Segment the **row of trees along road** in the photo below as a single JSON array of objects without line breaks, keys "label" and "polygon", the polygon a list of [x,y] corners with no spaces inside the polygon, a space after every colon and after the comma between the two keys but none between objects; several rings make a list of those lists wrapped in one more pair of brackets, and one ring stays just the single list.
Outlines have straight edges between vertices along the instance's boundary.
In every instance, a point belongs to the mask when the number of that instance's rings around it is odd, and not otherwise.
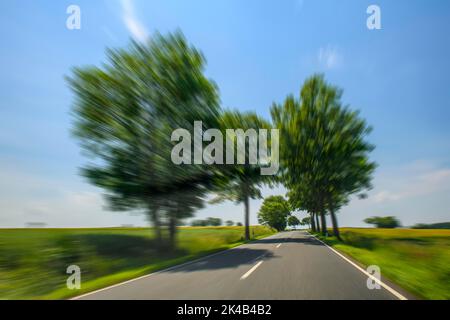
[{"label": "row of trees along road", "polygon": [[[281,181],[289,190],[289,203],[292,208],[309,211],[312,218],[321,215],[322,230],[326,230],[324,216],[326,212],[331,214],[335,232],[338,236],[336,211],[347,202],[350,195],[370,186],[370,175],[376,165],[368,161],[367,154],[372,148],[363,138],[370,130],[357,114],[340,105],[340,91],[324,82],[322,76],[314,76],[306,81],[301,93],[300,102],[289,96],[283,105],[274,105],[272,109],[273,124],[252,113],[221,110],[218,86],[204,75],[205,59],[201,52],[189,44],[180,32],[164,36],[157,34],[145,44],[133,42],[126,49],[107,49],[108,62],[99,67],[93,66],[74,68],[67,80],[74,94],[74,105],[72,111],[74,121],[73,132],[91,161],[82,168],[82,174],[93,184],[105,190],[107,203],[112,210],[144,210],[153,224],[159,248],[175,247],[177,226],[181,220],[192,217],[194,212],[203,207],[209,193],[217,194],[213,202],[229,200],[244,204],[245,238],[250,239],[249,224],[250,199],[261,198],[260,187]],[[171,141],[172,132],[179,127],[188,130],[194,136],[194,121],[202,121],[203,129],[218,128],[224,133],[227,128],[244,130],[277,127],[281,130],[281,176],[261,176],[260,165],[249,165],[247,150],[245,165],[207,165],[203,164],[177,165],[171,161],[171,151],[176,142]],[[319,226],[313,223],[314,231]]]},{"label": "row of trees along road", "polygon": [[273,104],[271,111],[274,124],[281,130],[280,155],[281,153],[282,180],[288,191],[289,202],[294,210],[304,210],[310,214],[313,231],[321,231],[325,236],[327,232],[326,213],[331,216],[334,235],[340,239],[336,213],[343,205],[347,204],[351,195],[356,193],[360,197],[365,197],[364,190],[371,188],[371,178],[376,165],[369,160],[369,154],[375,147],[365,140],[371,129],[356,111],[351,110],[341,102],[342,91],[338,88],[327,83],[321,75],[314,75],[305,81],[298,100],[292,95],[286,98],[283,104]]},{"label": "row of trees along road", "polygon": [[157,34],[145,44],[134,42],[126,49],[107,49],[108,62],[101,67],[91,67],[74,68],[67,80],[75,96],[73,110],[74,126],[73,133],[92,161],[82,168],[82,173],[90,182],[106,191],[106,199],[110,209],[120,211],[141,209],[146,211],[153,224],[159,248],[175,246],[177,225],[181,220],[192,216],[195,210],[203,207],[207,195],[212,192],[218,194],[217,202],[227,198],[245,204],[245,238],[249,240],[249,199],[260,198],[259,187],[264,183],[271,183],[271,179],[259,175],[259,165],[234,166],[230,165],[175,165],[171,160],[171,151],[176,142],[171,141],[172,132],[179,128],[187,129],[194,136],[194,121],[202,121],[203,129],[220,128],[224,133],[226,128],[254,128],[269,127],[269,123],[259,118],[256,114],[221,110],[218,90],[216,84],[204,75],[205,59],[201,52],[189,44],[181,32],[164,36]]}]

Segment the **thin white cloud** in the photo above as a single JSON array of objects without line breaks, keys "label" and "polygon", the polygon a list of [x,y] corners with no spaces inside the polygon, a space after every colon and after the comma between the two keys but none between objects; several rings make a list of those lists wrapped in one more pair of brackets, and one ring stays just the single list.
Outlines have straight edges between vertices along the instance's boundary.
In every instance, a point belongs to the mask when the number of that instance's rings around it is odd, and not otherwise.
[{"label": "thin white cloud", "polygon": [[320,65],[328,69],[333,69],[341,65],[342,61],[342,57],[337,48],[329,45],[326,47],[322,47],[319,49],[317,57],[319,65]]},{"label": "thin white cloud", "polygon": [[450,169],[438,169],[432,171],[415,175],[411,175],[407,177],[404,177],[403,184],[392,189],[391,190],[387,189],[382,190],[373,195],[374,202],[378,203],[382,203],[390,201],[397,201],[415,197],[425,196],[448,187],[450,179]]},{"label": "thin white cloud", "polygon": [[149,33],[145,27],[142,23],[137,17],[135,11],[133,0],[120,0],[122,8],[122,19],[125,25],[131,34],[133,38],[141,42],[145,42],[149,37]]},{"label": "thin white cloud", "polygon": [[348,206],[343,207],[338,214],[341,226],[353,226],[368,227],[362,222],[366,218],[372,216],[396,216],[404,226],[410,226],[419,223],[432,223],[448,221],[450,204],[450,168],[438,160],[434,159],[428,159],[392,166],[380,166],[376,171],[373,182],[375,188],[368,192],[368,199],[361,200],[354,197]]}]

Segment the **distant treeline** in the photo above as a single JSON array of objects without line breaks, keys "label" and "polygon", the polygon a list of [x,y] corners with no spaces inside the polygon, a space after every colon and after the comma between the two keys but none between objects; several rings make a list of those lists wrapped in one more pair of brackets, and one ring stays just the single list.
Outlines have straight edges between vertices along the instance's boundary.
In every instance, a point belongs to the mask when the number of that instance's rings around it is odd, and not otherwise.
[{"label": "distant treeline", "polygon": [[[219,226],[223,225],[222,219],[218,218],[209,217],[203,220],[194,220],[191,222],[191,226]],[[242,226],[242,223],[238,222],[235,225],[235,222],[230,220],[228,220],[224,222],[226,226],[232,226],[236,225],[238,226]]]},{"label": "distant treeline", "polygon": [[427,224],[417,224],[412,227],[414,229],[450,229],[450,222],[441,222],[443,223]]}]

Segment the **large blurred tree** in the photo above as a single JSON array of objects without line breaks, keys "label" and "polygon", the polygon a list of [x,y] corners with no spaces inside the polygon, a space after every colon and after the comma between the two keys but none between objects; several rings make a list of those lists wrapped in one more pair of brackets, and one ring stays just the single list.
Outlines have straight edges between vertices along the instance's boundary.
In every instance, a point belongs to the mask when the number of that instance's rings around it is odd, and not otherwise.
[{"label": "large blurred tree", "polygon": [[327,83],[321,75],[315,75],[306,80],[301,90],[300,100],[296,100],[293,96],[289,96],[282,105],[274,104],[271,111],[274,123],[281,131],[281,136],[283,143],[281,147],[281,162],[284,167],[283,181],[290,191],[290,199],[296,209],[306,210],[314,215],[319,213],[321,218],[321,232],[326,235],[326,223],[325,214],[329,213],[332,221],[334,234],[339,238],[339,232],[336,211],[348,202],[350,195],[361,192],[371,187],[372,174],[375,168],[375,164],[369,160],[369,153],[375,148],[366,141],[366,136],[371,130],[363,119],[359,117],[359,113],[348,108],[341,103],[342,90]]},{"label": "large blurred tree", "polygon": [[[210,202],[217,203],[227,200],[233,201],[238,204],[243,203],[244,207],[245,240],[250,240],[250,217],[250,199],[258,199],[262,198],[260,188],[265,184],[270,186],[273,184],[275,177],[261,174],[261,168],[265,165],[259,161],[255,164],[251,164],[249,151],[251,147],[245,148],[244,164],[227,165],[224,169],[221,179],[215,179],[215,189],[216,197]],[[236,135],[227,135],[226,129],[242,129],[245,133],[248,130],[255,130],[257,133],[259,129],[271,129],[270,124],[255,113],[251,112],[241,113],[237,111],[226,111],[221,115],[220,124],[225,140],[228,138],[236,147],[238,143]],[[246,138],[244,142],[244,147],[250,142]],[[270,147],[270,139],[267,146]],[[237,157],[235,153],[235,162]]]},{"label": "large blurred tree", "polygon": [[187,43],[181,32],[164,36],[157,34],[146,45],[135,42],[125,49],[107,49],[108,62],[99,67],[94,66],[75,68],[68,80],[75,96],[73,111],[74,119],[74,133],[92,161],[81,170],[91,183],[104,189],[110,207],[114,210],[145,209],[154,225],[158,239],[162,240],[161,225],[169,226],[171,245],[174,245],[176,226],[179,220],[190,216],[194,210],[201,207],[213,175],[212,170],[201,165],[174,165],[171,160],[171,151],[174,144],[171,140],[172,131],[181,127],[193,133],[193,121],[202,121],[204,129],[218,127],[219,99],[216,85],[204,76],[205,60],[202,53]]}]

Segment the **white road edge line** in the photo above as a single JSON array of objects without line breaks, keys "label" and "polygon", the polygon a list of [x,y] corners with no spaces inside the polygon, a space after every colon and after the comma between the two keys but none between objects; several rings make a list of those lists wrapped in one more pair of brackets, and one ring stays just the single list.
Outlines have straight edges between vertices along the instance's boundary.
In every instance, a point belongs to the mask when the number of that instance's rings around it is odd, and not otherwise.
[{"label": "white road edge line", "polygon": [[283,243],[279,243],[276,247],[277,248],[279,248],[282,244]]},{"label": "white road edge line", "polygon": [[245,279],[260,266],[263,262],[263,260],[260,261],[248,271],[243,275],[242,275],[240,279],[243,280]]},{"label": "white road edge line", "polygon": [[73,297],[67,300],[77,300],[87,296],[95,294],[104,291],[123,285],[136,281],[150,277],[157,274],[169,271],[176,269],[202,261],[218,255],[223,254],[230,251],[246,245],[251,244],[263,239],[274,237],[279,234],[274,234],[267,237],[256,240],[246,243],[240,245],[229,249],[220,251],[200,258],[177,265],[161,270],[157,271],[135,278],[122,282],[103,288]]},{"label": "white road edge line", "polygon": [[408,300],[408,299],[398,292],[380,280],[376,278],[365,270],[340,253],[338,251],[331,247],[327,244],[308,232],[310,235],[323,244],[336,254],[367,276],[379,284],[389,292],[399,299],[400,300]]}]

